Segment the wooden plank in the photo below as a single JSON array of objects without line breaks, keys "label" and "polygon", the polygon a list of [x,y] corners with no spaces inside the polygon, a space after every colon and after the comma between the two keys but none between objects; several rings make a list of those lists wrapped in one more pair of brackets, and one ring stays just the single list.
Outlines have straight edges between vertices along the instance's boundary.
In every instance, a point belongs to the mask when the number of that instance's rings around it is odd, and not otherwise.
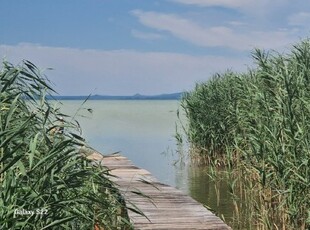
[{"label": "wooden plank", "polygon": [[[108,156],[104,156],[96,152],[87,157],[92,160],[97,164],[102,164],[111,170],[112,177],[111,178],[118,186],[128,206],[132,203],[138,207],[148,218],[131,211],[128,214],[131,221],[136,229],[146,230],[149,229],[155,230],[160,229],[173,229],[184,230],[195,229],[224,230],[232,229],[223,222],[223,221],[192,198],[179,190],[170,186],[160,183],[149,171],[137,167],[129,160],[125,157],[118,154]],[[143,196],[136,193],[142,192],[145,196]]]}]

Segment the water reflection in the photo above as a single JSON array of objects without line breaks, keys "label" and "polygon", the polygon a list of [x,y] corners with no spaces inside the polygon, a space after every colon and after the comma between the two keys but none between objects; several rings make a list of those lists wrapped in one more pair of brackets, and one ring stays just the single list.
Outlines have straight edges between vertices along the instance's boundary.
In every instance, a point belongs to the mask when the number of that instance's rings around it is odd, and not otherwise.
[{"label": "water reflection", "polygon": [[253,213],[249,213],[245,210],[250,210],[242,204],[241,200],[237,200],[230,192],[230,186],[231,182],[227,178],[227,173],[222,169],[216,169],[206,166],[200,166],[184,162],[184,163],[175,165],[176,171],[176,186],[188,194],[196,200],[201,203],[219,217],[226,223],[234,229],[244,230],[257,229],[252,223]]},{"label": "water reflection", "polygon": [[206,206],[215,212],[221,217],[226,220],[230,219],[232,215],[233,205],[232,207],[231,194],[229,193],[229,189],[227,181],[223,180],[213,180],[210,175],[210,168],[206,167],[202,167],[190,165],[188,168],[188,186],[189,192],[192,197]]}]

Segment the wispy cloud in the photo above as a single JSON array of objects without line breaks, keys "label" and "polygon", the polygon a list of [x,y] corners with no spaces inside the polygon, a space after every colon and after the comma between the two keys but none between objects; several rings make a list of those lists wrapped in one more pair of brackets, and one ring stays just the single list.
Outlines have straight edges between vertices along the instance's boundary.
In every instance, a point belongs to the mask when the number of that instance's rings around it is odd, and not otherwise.
[{"label": "wispy cloud", "polygon": [[255,5],[257,5],[258,2],[262,2],[261,1],[249,0],[233,0],[235,1],[227,0],[169,0],[171,1],[184,4],[191,5],[196,5],[202,7],[216,6],[220,6],[232,8],[243,8],[248,7],[254,4]]},{"label": "wispy cloud", "polygon": [[246,12],[250,14],[260,15],[264,15],[266,13],[274,11],[278,8],[287,6],[286,7],[290,4],[292,4],[292,2],[288,0],[272,0],[274,1],[266,0],[168,0],[170,1],[182,4],[189,5],[194,5],[198,7],[210,7],[214,6],[227,8],[239,10],[243,12]]},{"label": "wispy cloud", "polygon": [[14,46],[0,45],[0,56],[6,55],[8,60],[16,63],[23,59],[29,59],[38,66],[44,68],[50,67],[55,69],[46,73],[55,84],[55,88],[60,94],[64,95],[73,94],[73,95],[94,93],[103,94],[118,94],[122,95],[138,93],[149,94],[154,94],[166,92],[174,92],[192,89],[196,81],[207,80],[213,73],[224,71],[231,68],[236,71],[241,71],[246,69],[249,61],[246,57],[241,59],[216,56],[195,56],[182,54],[163,52],[139,52],[132,50],[116,50],[112,51],[86,50],[58,47],[49,47],[37,45],[25,44]]},{"label": "wispy cloud", "polygon": [[234,26],[244,26],[248,25],[248,23],[240,21],[228,21],[227,24]]},{"label": "wispy cloud", "polygon": [[140,39],[149,40],[156,40],[163,39],[164,37],[163,35],[156,33],[148,33],[136,30],[131,30],[131,32],[132,36],[133,36]]},{"label": "wispy cloud", "polygon": [[290,32],[283,30],[263,31],[249,30],[245,32],[241,30],[237,30],[234,26],[229,27],[227,26],[217,26],[205,27],[189,19],[173,14],[166,14],[154,12],[145,12],[140,10],[136,10],[131,13],[137,17],[142,24],[148,27],[161,31],[166,31],[170,33],[175,37],[199,46],[206,47],[226,47],[238,50],[251,50],[255,47],[264,48],[268,49],[273,48],[275,49],[289,44],[293,42],[293,40],[290,36]]}]

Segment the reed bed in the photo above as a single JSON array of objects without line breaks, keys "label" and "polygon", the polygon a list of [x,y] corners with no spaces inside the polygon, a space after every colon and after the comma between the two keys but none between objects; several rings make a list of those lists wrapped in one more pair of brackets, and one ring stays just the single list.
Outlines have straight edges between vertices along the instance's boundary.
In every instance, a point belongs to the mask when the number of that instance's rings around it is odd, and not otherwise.
[{"label": "reed bed", "polygon": [[53,91],[48,81],[35,65],[25,60],[21,65],[14,66],[4,61],[0,75],[0,229],[112,229],[126,229],[130,228],[126,214],[126,208],[123,200],[115,186],[109,179],[109,171],[104,167],[99,165],[95,167],[92,163],[80,154],[79,149],[86,144],[78,132],[80,128],[77,122],[69,122],[70,118],[53,106],[45,98]]},{"label": "reed bed", "polygon": [[258,49],[251,54],[257,66],[244,73],[236,73],[229,71],[222,74],[217,74],[211,79],[204,83],[197,84],[194,90],[185,94],[181,103],[186,115],[188,122],[185,132],[194,152],[193,157],[217,166],[225,166],[228,172],[227,176],[233,181],[231,188],[233,194],[245,194],[251,210],[256,210],[255,226],[259,229],[310,229],[310,223],[310,73],[310,41],[306,39],[292,47],[289,52],[280,54],[275,51],[266,52]]}]

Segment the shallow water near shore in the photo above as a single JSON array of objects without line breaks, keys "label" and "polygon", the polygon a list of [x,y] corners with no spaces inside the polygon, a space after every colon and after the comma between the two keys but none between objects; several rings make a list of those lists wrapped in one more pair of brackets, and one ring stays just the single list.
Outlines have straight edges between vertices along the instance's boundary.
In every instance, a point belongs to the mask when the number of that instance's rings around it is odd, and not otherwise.
[{"label": "shallow water near shore", "polygon": [[216,212],[218,216],[223,217],[227,220],[231,219],[232,215],[232,202],[228,193],[228,189],[225,182],[218,184],[218,189],[215,189],[215,184],[209,177],[206,168],[202,168],[191,166],[186,158],[179,162],[179,152],[186,151],[186,146],[178,146],[175,136],[177,123],[179,131],[181,129],[177,115],[177,111],[179,109],[179,101],[173,100],[91,100],[82,105],[83,101],[61,101],[61,108],[64,113],[75,117],[81,125],[83,131],[82,135],[92,147],[103,154],[110,154],[115,152],[119,152],[130,159],[137,166],[143,168],[151,172],[158,180],[162,182],[180,189]]}]

